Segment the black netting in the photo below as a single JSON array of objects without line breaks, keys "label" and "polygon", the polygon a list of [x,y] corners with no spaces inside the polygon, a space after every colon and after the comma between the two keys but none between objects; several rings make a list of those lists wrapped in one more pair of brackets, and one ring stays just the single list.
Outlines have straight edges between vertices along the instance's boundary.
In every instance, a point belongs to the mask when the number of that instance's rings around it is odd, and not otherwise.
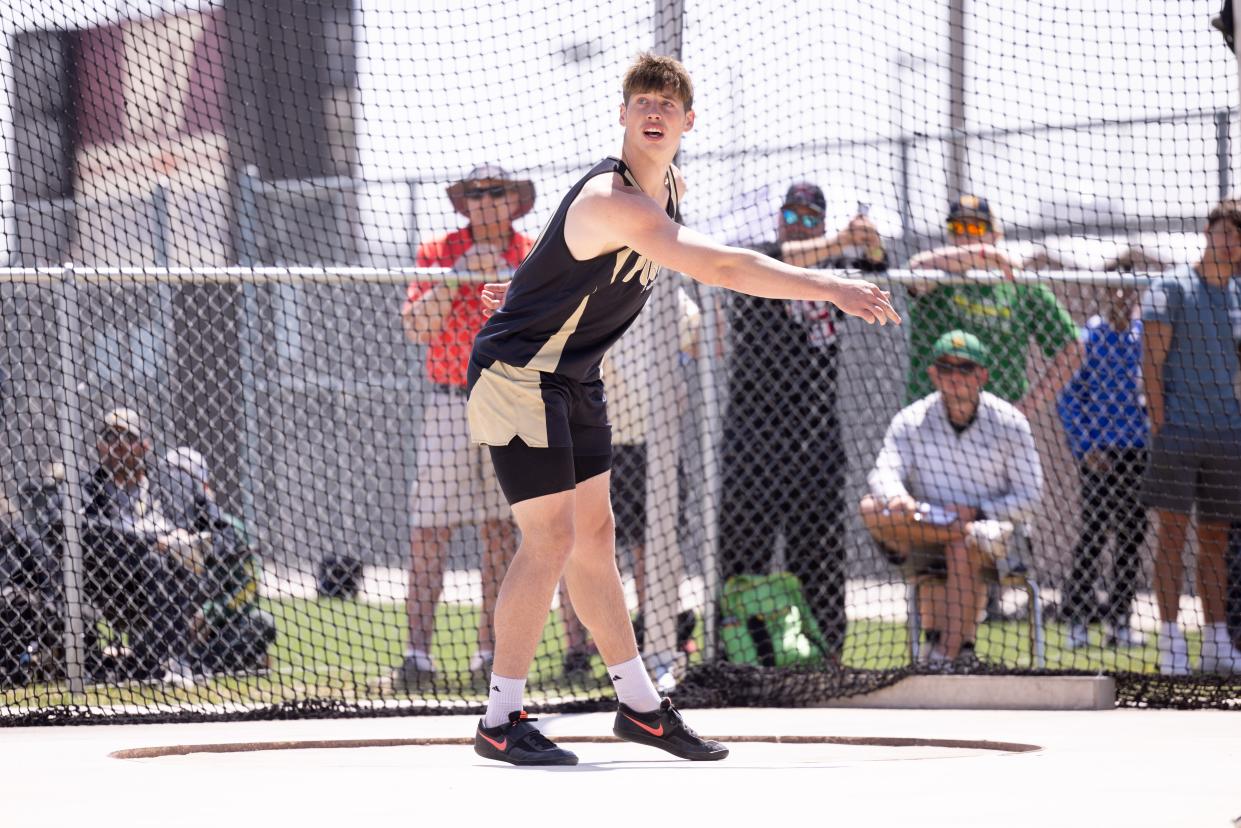
[{"label": "black netting", "polygon": [[[1236,708],[1241,683],[1241,294],[1223,252],[1241,244],[1241,208],[1225,203],[1235,162],[1237,67],[1206,12],[1163,3],[1121,13],[1096,3],[998,0],[893,6],[659,3],[634,10],[561,4],[451,3],[437,10],[335,0],[91,6],[67,0],[0,14],[0,254],[0,724],[456,713],[483,707],[494,644],[492,610],[519,538],[486,454],[466,437],[466,359],[481,318],[478,284],[512,274],[572,184],[620,145],[621,76],[640,50],[679,55],[694,78],[697,124],[681,144],[683,223],[740,248],[885,284],[906,324],[871,327],[826,303],[752,298],[664,272],[644,313],[601,365],[611,424],[618,561],[638,643],[656,682],[685,705],[808,705],[880,689],[916,672],[1116,676],[1120,705]],[[606,664],[559,589],[526,687],[531,710],[593,710],[613,704]],[[979,411],[918,404],[938,387],[966,388],[990,365]]]}]

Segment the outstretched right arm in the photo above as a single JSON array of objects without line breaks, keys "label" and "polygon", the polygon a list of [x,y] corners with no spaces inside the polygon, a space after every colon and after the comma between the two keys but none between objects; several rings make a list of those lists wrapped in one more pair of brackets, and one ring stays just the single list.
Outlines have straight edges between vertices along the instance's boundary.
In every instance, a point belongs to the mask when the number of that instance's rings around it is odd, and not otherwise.
[{"label": "outstretched right arm", "polygon": [[828,273],[793,266],[749,250],[724,245],[672,221],[651,199],[629,188],[588,186],[575,201],[567,218],[566,237],[575,256],[584,258],[627,246],[660,265],[686,274],[698,281],[765,298],[830,301],[846,312],[874,324],[900,323],[900,317],[892,307],[888,293],[867,281],[841,278]]}]

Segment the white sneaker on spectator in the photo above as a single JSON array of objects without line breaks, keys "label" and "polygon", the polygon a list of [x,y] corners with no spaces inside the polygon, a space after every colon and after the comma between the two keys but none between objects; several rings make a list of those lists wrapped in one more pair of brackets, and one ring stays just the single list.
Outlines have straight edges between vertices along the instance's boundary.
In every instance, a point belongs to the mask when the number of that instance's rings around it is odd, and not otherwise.
[{"label": "white sneaker on spectator", "polygon": [[468,666],[468,670],[472,673],[484,672],[490,674],[494,660],[494,655],[492,651],[479,649],[475,651],[470,660]]},{"label": "white sneaker on spectator", "polygon": [[1159,670],[1162,675],[1169,676],[1182,676],[1190,674],[1187,644],[1183,632],[1174,624],[1164,622],[1161,627],[1157,648]]},{"label": "white sneaker on spectator", "polygon": [[988,520],[979,520],[970,522],[967,532],[967,540],[977,549],[985,553],[993,560],[1001,560],[1007,556],[1009,540],[1015,529],[1014,524],[1008,521]]},{"label": "white sneaker on spectator", "polygon": [[1066,650],[1072,651],[1089,646],[1089,637],[1088,628],[1083,624],[1075,623],[1070,626],[1068,634],[1064,639],[1061,647]]},{"label": "white sneaker on spectator", "polygon": [[676,653],[658,653],[646,657],[645,661],[649,668],[656,688],[661,694],[671,693],[677,687],[676,666],[678,659]]},{"label": "white sneaker on spectator", "polygon": [[1146,646],[1146,635],[1126,624],[1110,626],[1106,639],[1107,646],[1112,647],[1135,648]]},{"label": "white sneaker on spectator", "polygon": [[654,683],[656,688],[660,693],[665,694],[673,692],[677,686],[677,681],[675,675],[670,668],[662,667],[654,671]]},{"label": "white sneaker on spectator", "polygon": [[1241,652],[1234,647],[1226,631],[1211,636],[1212,631],[1209,626],[1204,629],[1199,670],[1205,673],[1217,673],[1232,674],[1241,673]]},{"label": "white sneaker on spectator", "polygon": [[182,688],[194,687],[195,682],[195,675],[188,662],[180,658],[172,658],[167,664],[161,682]]}]

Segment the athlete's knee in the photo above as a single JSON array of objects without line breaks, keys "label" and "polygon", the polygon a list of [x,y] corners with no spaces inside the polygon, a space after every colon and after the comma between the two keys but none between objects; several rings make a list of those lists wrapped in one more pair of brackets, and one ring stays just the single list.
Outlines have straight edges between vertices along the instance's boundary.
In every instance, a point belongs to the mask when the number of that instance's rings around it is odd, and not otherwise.
[{"label": "athlete's knee", "polygon": [[552,566],[562,568],[572,553],[577,539],[577,534],[572,519],[564,520],[545,521],[524,529],[519,554],[529,559],[533,559]]},{"label": "athlete's knee", "polygon": [[616,527],[614,517],[610,509],[591,516],[577,527],[577,542],[579,547],[588,547],[598,549],[602,549],[610,554],[615,549]]}]

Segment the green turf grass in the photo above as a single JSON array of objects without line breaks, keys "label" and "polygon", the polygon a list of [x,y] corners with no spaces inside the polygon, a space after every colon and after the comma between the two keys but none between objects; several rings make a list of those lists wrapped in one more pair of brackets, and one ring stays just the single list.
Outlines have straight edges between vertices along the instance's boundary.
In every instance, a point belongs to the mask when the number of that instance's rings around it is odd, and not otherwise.
[{"label": "green turf grass", "polygon": [[[406,635],[404,606],[396,603],[382,605],[350,600],[285,599],[262,601],[262,606],[276,618],[279,635],[271,651],[270,670],[260,674],[216,676],[187,689],[151,682],[127,682],[117,685],[89,685],[85,694],[72,698],[63,683],[33,685],[0,691],[0,708],[43,708],[70,705],[175,705],[184,703],[254,705],[306,699],[346,700],[404,698],[387,688],[385,679],[403,657]],[[438,610],[434,654],[443,677],[436,693],[424,694],[424,698],[484,700],[481,689],[472,685],[466,669],[477,639],[478,607],[444,603]],[[1154,673],[1157,661],[1153,634],[1145,647],[1128,650],[1104,649],[1095,630],[1092,647],[1072,652],[1060,648],[1065,629],[1053,623],[1047,627],[1047,668],[1107,673],[1120,671]],[[843,655],[845,665],[860,669],[888,669],[907,665],[906,627],[900,622],[857,620],[850,623]],[[529,681],[532,694],[610,693],[603,666],[596,656],[593,675],[589,680],[568,686],[562,683],[562,629],[557,612],[550,615]],[[1025,622],[1009,621],[981,625],[976,648],[982,660],[1020,669],[1031,665]],[[1198,651],[1197,632],[1188,632],[1190,653]],[[700,621],[696,634],[702,653],[703,627]]]}]

